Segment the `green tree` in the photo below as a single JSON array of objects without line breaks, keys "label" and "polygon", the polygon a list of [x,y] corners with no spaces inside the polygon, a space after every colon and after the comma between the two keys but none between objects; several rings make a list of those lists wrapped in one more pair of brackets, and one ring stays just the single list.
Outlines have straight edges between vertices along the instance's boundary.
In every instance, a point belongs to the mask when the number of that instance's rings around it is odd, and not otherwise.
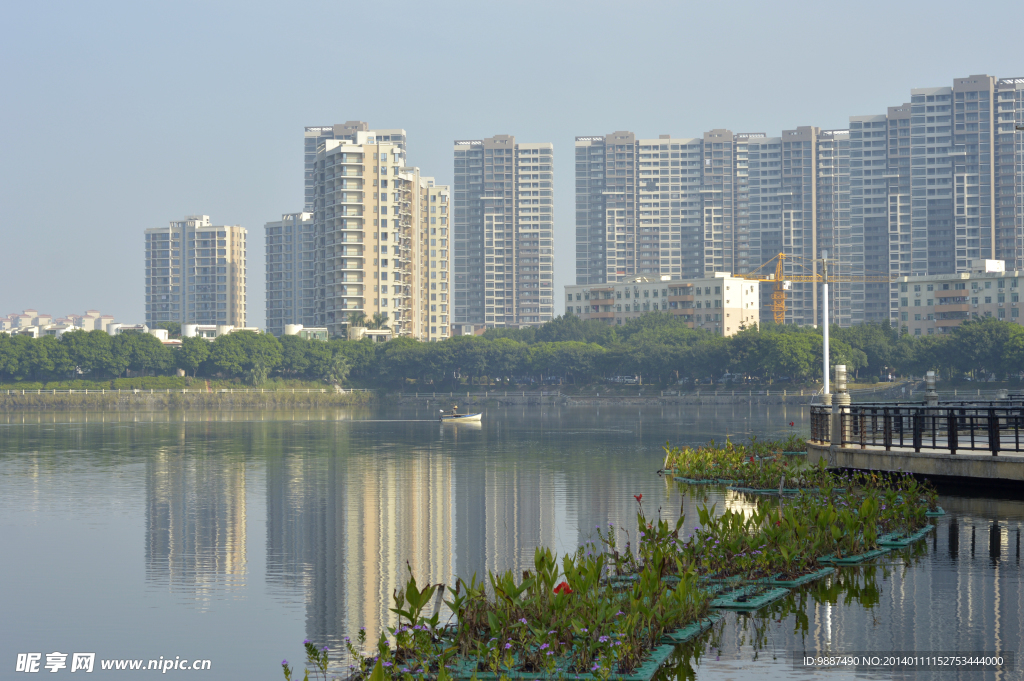
[{"label": "green tree", "polygon": [[120,334],[132,337],[130,357],[129,369],[142,375],[149,373],[162,373],[174,367],[174,359],[171,350],[163,345],[159,339],[147,333]]},{"label": "green tree", "polygon": [[359,341],[333,340],[328,344],[334,357],[339,354],[343,355],[350,367],[351,375],[368,379],[374,377],[377,367],[376,350],[375,345],[380,345],[367,338]]},{"label": "green tree", "polygon": [[61,344],[65,346],[70,360],[82,375],[96,378],[105,371],[109,363],[112,339],[106,332],[97,330],[89,331],[77,330],[64,333],[60,338]]},{"label": "green tree", "polygon": [[342,385],[347,378],[350,368],[348,363],[344,355],[339,353],[332,358],[326,366],[324,372],[321,377],[326,382],[333,385]]},{"label": "green tree", "polygon": [[406,379],[415,377],[419,374],[420,359],[422,355],[423,344],[406,336],[399,336],[383,344],[378,356],[380,379],[400,386],[404,384]]},{"label": "green tree", "polygon": [[113,337],[111,343],[111,348],[108,358],[108,363],[106,368],[113,376],[119,377],[128,370],[132,362],[132,350],[133,340],[136,334],[130,333],[122,333]]},{"label": "green tree", "polygon": [[364,312],[360,311],[351,311],[348,316],[348,326],[352,328],[359,328],[365,326],[367,318]]},{"label": "green tree", "polygon": [[249,386],[259,386],[266,382],[268,373],[267,368],[263,365],[261,361],[257,360],[250,369],[246,372],[245,381]]},{"label": "green tree", "polygon": [[388,322],[388,312],[375,312],[370,320],[366,324],[366,328],[374,330],[385,329],[389,329]]},{"label": "green tree", "polygon": [[473,336],[456,336],[444,342],[452,344],[452,375],[466,375],[472,384],[473,379],[481,377],[486,374],[488,357],[487,348],[488,341],[481,337]]},{"label": "green tree", "polygon": [[992,318],[988,317],[981,319],[968,321],[958,326],[952,331],[951,340],[955,367],[961,371],[974,373],[977,378],[985,380],[991,372],[1001,378],[1010,367],[1005,360],[1009,350],[1015,345],[1010,340],[1023,331],[1020,326]]},{"label": "green tree", "polygon": [[[284,335],[279,340],[282,349],[281,362],[277,369],[284,375],[298,376],[306,374],[310,366],[310,359],[308,355],[308,350],[311,344],[318,341],[309,341],[296,335]],[[320,341],[321,345],[327,345]]]},{"label": "green tree", "polygon": [[175,354],[175,360],[177,367],[195,376],[200,367],[210,357],[210,342],[197,336],[182,338],[182,343],[178,348]]},{"label": "green tree", "polygon": [[7,333],[0,332],[0,377],[7,381],[16,380],[16,378],[22,375],[22,370],[24,343],[17,340],[18,336],[13,336]]},{"label": "green tree", "polygon": [[[308,364],[305,374],[306,378],[314,379],[321,378],[327,373],[335,358],[331,347],[328,343],[317,340],[308,340],[306,347],[305,354]],[[349,365],[344,355],[341,355],[346,364],[346,377]]]},{"label": "green tree", "polygon": [[[766,354],[764,358],[768,371],[775,375],[788,375],[794,379],[803,378],[810,375],[815,365],[815,335],[809,334],[781,333],[766,334]],[[819,345],[821,340],[819,335],[817,339]]]},{"label": "green tree", "polygon": [[207,364],[211,365],[213,371],[228,377],[241,377],[252,365],[243,340],[239,335],[243,332],[225,334],[217,337],[212,344]]},{"label": "green tree", "polygon": [[179,322],[167,321],[156,323],[155,328],[167,329],[169,338],[177,339],[181,337],[181,325]]},{"label": "green tree", "polygon": [[497,377],[511,378],[522,373],[522,369],[527,359],[527,346],[523,343],[507,338],[498,338],[487,342],[486,350],[486,365],[491,368],[492,374]]}]

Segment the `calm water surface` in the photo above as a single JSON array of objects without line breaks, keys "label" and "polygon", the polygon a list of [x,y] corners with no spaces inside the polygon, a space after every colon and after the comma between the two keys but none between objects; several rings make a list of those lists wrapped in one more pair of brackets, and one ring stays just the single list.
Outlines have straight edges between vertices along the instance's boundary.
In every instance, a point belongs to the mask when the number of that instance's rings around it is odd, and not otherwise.
[{"label": "calm water surface", "polygon": [[[663,458],[662,445],[807,433],[807,411],[797,407],[608,407],[488,408],[482,424],[439,425],[432,407],[286,412],[0,414],[0,613],[0,669],[13,670],[17,652],[95,652],[98,659],[209,658],[216,679],[278,679],[280,659],[299,660],[304,637],[333,646],[363,626],[373,633],[390,622],[390,593],[404,581],[407,561],[420,581],[449,582],[456,575],[529,567],[538,544],[568,552],[594,536],[594,527],[611,522],[636,532],[634,494],[642,494],[646,510],[673,517],[683,508],[689,527],[696,523],[696,501],[654,474]],[[729,615],[719,629],[697,644],[682,646],[664,678],[855,678],[854,671],[811,672],[792,668],[791,654],[824,651],[1015,651],[1023,649],[1020,539],[1024,502],[946,490],[941,502],[948,512],[927,542],[795,594],[755,617]],[[869,678],[1024,679],[1019,668],[1005,674],[938,672],[860,674]],[[741,508],[746,501],[731,492],[707,490],[707,503]],[[95,678],[129,678],[130,673],[95,670]]]}]

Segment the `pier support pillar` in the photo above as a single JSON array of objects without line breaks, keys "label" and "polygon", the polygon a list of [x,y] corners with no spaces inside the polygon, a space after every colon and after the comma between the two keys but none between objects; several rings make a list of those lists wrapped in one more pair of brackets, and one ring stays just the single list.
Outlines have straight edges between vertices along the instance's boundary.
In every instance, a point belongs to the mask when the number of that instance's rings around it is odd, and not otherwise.
[{"label": "pier support pillar", "polygon": [[938,406],[938,396],[936,390],[936,375],[934,371],[927,371],[925,376],[926,388],[926,392],[925,397],[927,406]]}]

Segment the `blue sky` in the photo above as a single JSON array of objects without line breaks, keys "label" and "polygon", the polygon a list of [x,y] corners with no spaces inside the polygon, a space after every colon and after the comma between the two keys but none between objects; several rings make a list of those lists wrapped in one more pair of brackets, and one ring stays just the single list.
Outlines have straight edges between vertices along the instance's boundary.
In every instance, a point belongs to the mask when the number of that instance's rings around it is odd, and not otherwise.
[{"label": "blue sky", "polygon": [[955,77],[977,74],[1024,77],[1024,2],[858,2],[688,3],[534,2],[289,2],[7,2],[0,34],[0,315],[30,307],[61,315],[96,308],[126,322],[143,321],[143,230],[194,213],[208,214],[216,224],[240,224],[249,229],[249,322],[264,324],[263,224],[302,207],[302,127],[356,120],[408,130],[409,162],[444,183],[452,181],[452,140],[513,133],[522,141],[554,142],[556,170],[556,288],[574,282],[573,137],[628,129],[644,136],[696,136],[714,127],[771,133],[801,125],[844,128],[850,115],[873,114],[908,100],[910,88],[949,85]]}]

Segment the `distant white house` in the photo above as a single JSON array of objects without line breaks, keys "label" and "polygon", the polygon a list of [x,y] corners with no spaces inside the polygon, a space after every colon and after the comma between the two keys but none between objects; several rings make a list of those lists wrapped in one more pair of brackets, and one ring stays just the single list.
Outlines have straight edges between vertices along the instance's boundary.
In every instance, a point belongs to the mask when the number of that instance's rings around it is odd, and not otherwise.
[{"label": "distant white house", "polygon": [[326,341],[328,340],[328,329],[325,327],[305,327],[300,324],[285,324],[284,329],[285,335],[295,335],[308,340],[312,339]]},{"label": "distant white house", "polygon": [[235,327],[231,325],[211,325],[189,324],[183,324],[181,327],[181,334],[183,338],[194,337],[200,337],[211,341],[220,336],[228,334],[237,331],[249,331],[257,333],[262,333],[261,329],[254,327]]},{"label": "distant white house", "polygon": [[109,335],[114,336],[126,333],[141,333],[143,334],[150,333],[149,327],[144,324],[132,324],[112,323],[107,325],[106,330]]},{"label": "distant white house", "polygon": [[393,331],[389,329],[368,329],[364,327],[356,327],[348,326],[348,340],[361,340],[365,338],[369,338],[375,342],[388,342],[393,336]]}]

